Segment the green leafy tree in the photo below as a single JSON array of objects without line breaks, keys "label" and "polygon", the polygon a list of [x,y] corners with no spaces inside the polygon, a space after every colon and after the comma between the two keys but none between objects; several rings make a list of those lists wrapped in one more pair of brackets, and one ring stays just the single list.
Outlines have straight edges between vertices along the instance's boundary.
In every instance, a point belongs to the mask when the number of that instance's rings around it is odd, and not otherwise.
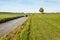
[{"label": "green leafy tree", "polygon": [[38,10],[42,13],[45,11],[43,10],[45,9],[41,8]]}]

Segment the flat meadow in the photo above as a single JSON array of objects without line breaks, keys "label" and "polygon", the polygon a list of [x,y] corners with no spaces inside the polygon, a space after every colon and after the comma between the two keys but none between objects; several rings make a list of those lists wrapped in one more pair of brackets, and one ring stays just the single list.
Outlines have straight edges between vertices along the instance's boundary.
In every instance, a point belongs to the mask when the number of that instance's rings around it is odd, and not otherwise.
[{"label": "flat meadow", "polygon": [[0,13],[0,23],[1,23],[14,19],[25,16],[25,14],[20,14],[22,13],[18,14],[20,13]]}]

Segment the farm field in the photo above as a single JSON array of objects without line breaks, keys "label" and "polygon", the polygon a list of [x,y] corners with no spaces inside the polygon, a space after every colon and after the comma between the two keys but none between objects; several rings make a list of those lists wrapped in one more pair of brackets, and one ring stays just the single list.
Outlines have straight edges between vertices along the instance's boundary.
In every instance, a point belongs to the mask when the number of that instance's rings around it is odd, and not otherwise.
[{"label": "farm field", "polygon": [[[14,30],[10,33],[15,32],[13,33],[14,37],[12,37],[12,36],[8,34],[9,35],[6,35],[0,39],[1,40],[10,40],[8,39],[15,40],[60,40],[60,14],[30,14],[30,15],[27,21],[23,23],[23,24],[19,26]],[[11,37],[10,38],[10,36],[11,36]]]},{"label": "farm field", "polygon": [[29,40],[60,40],[60,14],[35,14],[31,16],[31,22],[30,31]]},{"label": "farm field", "polygon": [[0,23],[2,23],[6,21],[8,21],[14,19],[25,16],[25,14],[21,14],[15,13],[0,13]]}]

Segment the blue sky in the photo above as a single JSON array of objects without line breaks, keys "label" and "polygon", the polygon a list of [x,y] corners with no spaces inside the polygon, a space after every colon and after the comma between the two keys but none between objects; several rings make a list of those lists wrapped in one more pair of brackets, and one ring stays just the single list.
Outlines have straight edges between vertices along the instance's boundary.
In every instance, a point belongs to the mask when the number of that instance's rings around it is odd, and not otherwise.
[{"label": "blue sky", "polygon": [[60,12],[60,0],[0,0],[0,12],[40,12],[38,11],[40,7],[43,7],[46,13],[47,12]]}]

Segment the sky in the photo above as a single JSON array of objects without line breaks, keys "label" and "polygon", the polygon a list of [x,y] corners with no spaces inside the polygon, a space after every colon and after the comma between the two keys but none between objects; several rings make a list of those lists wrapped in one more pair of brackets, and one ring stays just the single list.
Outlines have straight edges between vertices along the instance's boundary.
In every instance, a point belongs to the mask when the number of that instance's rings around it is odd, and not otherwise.
[{"label": "sky", "polygon": [[60,0],[0,0],[0,12],[39,12],[39,8],[42,8],[40,7],[44,8],[45,12],[60,12]]}]

